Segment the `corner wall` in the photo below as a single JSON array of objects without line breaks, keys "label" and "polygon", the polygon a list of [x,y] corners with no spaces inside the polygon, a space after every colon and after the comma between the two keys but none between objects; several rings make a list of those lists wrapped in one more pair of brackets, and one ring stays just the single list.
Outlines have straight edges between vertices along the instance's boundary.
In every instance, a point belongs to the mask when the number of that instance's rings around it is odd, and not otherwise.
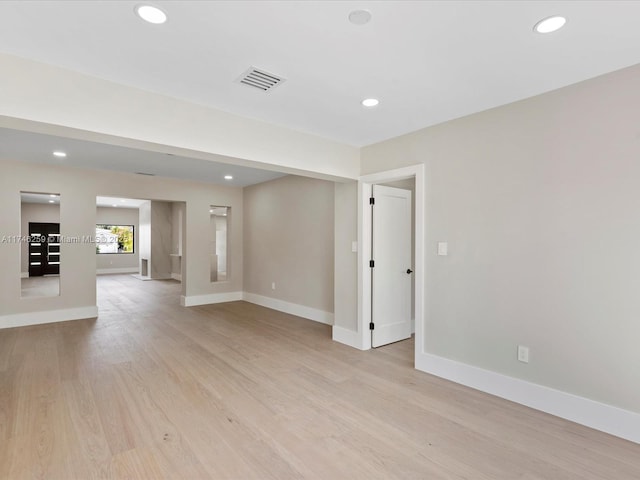
[{"label": "corner wall", "polygon": [[[640,145],[638,129],[640,122],[640,66],[635,66],[559,90],[423,130],[362,149],[363,173],[368,174],[421,163],[426,165],[426,287],[427,309],[424,332],[425,356],[417,365],[424,369],[438,358],[473,368],[588,399],[605,406],[618,407],[639,425],[640,387],[633,365],[640,365],[640,351],[636,346],[640,333],[640,296],[636,293],[640,282],[640,194]],[[531,355],[529,364],[517,362],[517,345],[529,346]],[[443,258],[436,255],[436,242],[448,241],[450,254]]]},{"label": "corner wall", "polygon": [[244,288],[247,300],[326,323],[333,323],[334,299],[333,283],[334,273],[334,186],[333,182],[294,176],[288,176],[244,188]]}]

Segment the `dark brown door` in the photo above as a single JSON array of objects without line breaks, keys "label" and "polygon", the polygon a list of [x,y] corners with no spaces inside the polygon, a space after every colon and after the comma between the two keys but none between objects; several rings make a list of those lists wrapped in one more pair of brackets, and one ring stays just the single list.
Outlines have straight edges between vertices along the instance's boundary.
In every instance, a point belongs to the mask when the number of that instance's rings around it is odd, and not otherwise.
[{"label": "dark brown door", "polygon": [[41,223],[29,222],[29,276],[55,275],[59,274],[60,262],[60,227],[59,223]]}]

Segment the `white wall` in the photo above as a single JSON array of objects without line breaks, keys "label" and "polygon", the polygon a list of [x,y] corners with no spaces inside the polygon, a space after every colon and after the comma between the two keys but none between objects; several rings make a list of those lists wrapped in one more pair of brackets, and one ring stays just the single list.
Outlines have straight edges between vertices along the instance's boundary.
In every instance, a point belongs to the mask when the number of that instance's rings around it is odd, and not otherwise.
[{"label": "white wall", "polygon": [[[149,198],[161,200],[186,202],[184,261],[183,293],[188,299],[242,292],[243,261],[242,256],[242,189],[238,188],[213,186],[209,184],[127,174],[35,165],[0,158],[0,168],[5,173],[0,178],[0,235],[18,235],[20,231],[20,191],[51,192],[61,193],[60,222],[62,235],[67,236],[95,236],[96,212],[95,199],[97,195],[131,198]],[[0,243],[0,261],[3,267],[0,271],[0,328],[26,322],[33,318],[43,318],[34,312],[55,311],[63,312],[74,309],[96,308],[95,278],[96,270],[95,244],[62,244],[61,250],[65,263],[60,279],[60,297],[30,299],[26,301],[20,299],[20,244]],[[209,280],[208,264],[201,259],[208,258],[208,245],[201,232],[206,230],[209,220],[209,208],[211,204],[229,205],[235,210],[238,223],[232,223],[230,231],[231,261],[231,281],[213,285]]]},{"label": "white wall", "polygon": [[134,253],[130,254],[120,253],[96,255],[96,263],[98,273],[109,273],[109,270],[121,271],[124,269],[134,269],[137,273],[139,265],[139,214],[138,209],[127,208],[97,207],[96,214],[96,224],[121,225],[134,225]]},{"label": "white wall", "polygon": [[[635,366],[640,364],[640,349],[636,348],[640,334],[640,220],[640,145],[638,129],[640,122],[640,65],[543,95],[432,127],[363,149],[363,173],[372,173],[420,163],[426,164],[426,289],[427,307],[424,337],[427,353],[549,387],[634,412],[640,412],[640,384]],[[530,364],[519,363],[515,357],[518,343],[531,348]],[[436,257],[436,242],[449,242],[449,257]]]},{"label": "white wall", "polygon": [[[334,303],[333,288],[334,267],[333,254],[334,222],[334,183],[326,181],[294,176],[289,176],[244,188],[244,286],[246,292],[314,309],[326,313],[325,318],[332,317]],[[232,225],[238,221],[232,208]],[[276,289],[272,290],[271,283],[276,283]]]}]

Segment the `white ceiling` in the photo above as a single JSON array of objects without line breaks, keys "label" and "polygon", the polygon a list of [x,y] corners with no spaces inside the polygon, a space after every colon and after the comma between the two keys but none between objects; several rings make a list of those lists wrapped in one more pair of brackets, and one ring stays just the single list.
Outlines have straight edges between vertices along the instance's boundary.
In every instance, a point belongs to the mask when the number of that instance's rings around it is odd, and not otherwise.
[{"label": "white ceiling", "polygon": [[[65,138],[4,128],[0,128],[0,158],[12,159],[34,163],[135,173],[139,172],[161,176],[238,187],[243,187],[285,176],[282,173],[205,160],[191,158],[75,139]],[[51,153],[58,150],[66,152],[67,158],[56,158]],[[225,180],[224,175],[233,175],[233,180]]]},{"label": "white ceiling", "polygon": [[[356,146],[366,145],[444,121],[525,98],[640,62],[640,1],[184,1],[152,1],[167,12],[169,21],[161,26],[144,23],[132,13],[139,1],[5,1],[0,2],[0,51],[64,67],[84,73],[318,135]],[[288,80],[266,94],[233,81],[251,65],[284,76]],[[533,34],[532,27],[539,19],[559,13],[569,18],[564,29],[548,35]],[[371,11],[373,18],[368,25],[356,26],[348,21],[349,12],[362,7]],[[366,110],[359,102],[366,97],[380,98],[380,106]]]}]

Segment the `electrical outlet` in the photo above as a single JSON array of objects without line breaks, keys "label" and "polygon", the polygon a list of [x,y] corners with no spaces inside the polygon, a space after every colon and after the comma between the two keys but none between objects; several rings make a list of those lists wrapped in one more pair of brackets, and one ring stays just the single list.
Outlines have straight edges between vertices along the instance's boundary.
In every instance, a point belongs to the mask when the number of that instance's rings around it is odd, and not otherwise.
[{"label": "electrical outlet", "polygon": [[518,361],[525,363],[529,363],[529,348],[525,346],[519,345],[518,346],[518,350],[517,355]]},{"label": "electrical outlet", "polygon": [[276,290],[276,283],[274,282],[271,283],[271,288],[272,290]]}]

